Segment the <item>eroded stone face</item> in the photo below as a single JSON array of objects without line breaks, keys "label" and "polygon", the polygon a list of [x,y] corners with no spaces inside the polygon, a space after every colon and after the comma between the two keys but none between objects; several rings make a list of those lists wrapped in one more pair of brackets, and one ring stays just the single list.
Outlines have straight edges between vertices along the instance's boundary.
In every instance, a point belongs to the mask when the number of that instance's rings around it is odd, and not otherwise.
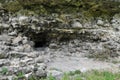
[{"label": "eroded stone face", "polygon": [[[23,75],[27,78],[28,78],[32,75],[34,75],[38,77],[45,77],[47,72],[46,71],[46,63],[56,56],[60,55],[67,56],[79,55],[81,53],[90,57],[95,57],[99,58],[103,57],[105,58],[114,57],[118,57],[120,54],[120,42],[119,23],[119,19],[113,19],[111,22],[113,23],[107,23],[109,22],[102,20],[98,20],[96,24],[95,22],[93,25],[89,22],[85,24],[81,24],[81,22],[72,20],[70,21],[65,21],[59,18],[53,17],[51,15],[51,18],[47,16],[19,16],[10,16],[8,21],[4,20],[2,16],[3,22],[1,24],[2,26],[0,38],[0,69],[4,68],[8,70],[7,74],[6,72],[5,74],[5,78],[9,78],[17,76],[16,74],[17,74],[22,71],[25,75]],[[10,27],[6,27],[6,25],[8,26]]]},{"label": "eroded stone face", "polygon": [[[3,26],[0,26],[1,29],[2,27],[3,32],[1,32],[0,39],[0,72],[2,72],[4,70],[7,72],[1,73],[0,78],[2,80],[6,79],[7,80],[12,80],[16,78],[18,78],[18,74],[21,74],[22,72],[23,76],[22,79],[27,79],[32,75],[39,77],[37,78],[46,77],[46,67],[43,67],[47,65],[44,63],[44,59],[41,58],[41,54],[39,52],[35,51],[34,50],[33,45],[34,47],[34,42],[29,40],[29,37],[26,36],[22,33],[18,33],[25,30],[21,29],[18,29],[21,28],[24,24],[22,24],[22,22],[24,23],[26,20],[26,16],[25,18],[23,17],[19,19],[14,17],[14,18],[9,17],[11,18],[7,21],[3,21],[2,23],[5,23],[1,25]],[[19,24],[19,26],[18,28],[18,26],[18,25],[13,25],[13,21],[15,24]],[[36,67],[36,73],[34,70]],[[6,27],[6,25],[8,26],[10,27]],[[7,23],[10,22],[10,24]]]}]

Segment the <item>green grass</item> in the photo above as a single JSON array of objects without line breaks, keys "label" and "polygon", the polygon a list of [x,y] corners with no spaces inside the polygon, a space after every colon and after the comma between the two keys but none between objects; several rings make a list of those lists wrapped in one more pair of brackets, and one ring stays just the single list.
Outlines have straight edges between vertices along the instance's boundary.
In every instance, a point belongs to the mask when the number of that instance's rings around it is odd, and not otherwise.
[{"label": "green grass", "polygon": [[120,80],[120,73],[116,73],[114,74],[110,72],[104,71],[105,72],[93,71],[92,72],[88,72],[84,74],[83,73],[83,78],[84,76],[86,80]]},{"label": "green grass", "polygon": [[[62,76],[61,80],[120,80],[120,73],[114,73],[106,71],[99,71],[95,70],[86,72],[84,73],[79,72],[81,71],[75,70],[77,71],[66,73],[64,73],[63,78]],[[41,80],[58,80],[56,78],[51,75],[49,76],[45,79],[38,79]],[[32,80],[39,80],[37,79],[29,79]]]}]

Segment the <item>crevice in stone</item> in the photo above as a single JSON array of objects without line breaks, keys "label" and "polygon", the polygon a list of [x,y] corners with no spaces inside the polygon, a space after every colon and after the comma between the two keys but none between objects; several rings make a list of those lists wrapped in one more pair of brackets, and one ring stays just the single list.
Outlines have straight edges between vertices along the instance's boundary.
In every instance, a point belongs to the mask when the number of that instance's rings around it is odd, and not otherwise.
[{"label": "crevice in stone", "polygon": [[34,44],[35,42],[34,48],[44,47],[47,46],[47,41],[43,40],[39,41],[35,41]]}]

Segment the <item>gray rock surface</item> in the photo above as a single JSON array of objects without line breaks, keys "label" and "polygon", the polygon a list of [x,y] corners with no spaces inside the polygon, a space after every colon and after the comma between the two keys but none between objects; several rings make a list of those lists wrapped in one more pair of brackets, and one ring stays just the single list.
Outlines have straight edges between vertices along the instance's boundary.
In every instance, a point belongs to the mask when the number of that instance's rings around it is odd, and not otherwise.
[{"label": "gray rock surface", "polygon": [[[77,69],[79,69],[83,72],[93,69],[102,69],[107,68],[112,69],[111,64],[117,70],[118,65],[114,65],[111,63],[95,61],[87,58],[86,60],[86,57],[95,58],[100,59],[101,57],[107,59],[113,58],[118,58],[120,55],[120,19],[116,17],[115,16],[111,22],[105,21],[107,20],[98,19],[97,22],[92,25],[91,22],[89,22],[85,24],[81,24],[80,21],[76,21],[72,20],[67,22],[68,21],[65,22],[62,20],[52,16],[24,16],[20,15],[22,16],[10,16],[8,21],[4,21],[0,22],[0,53],[0,73],[3,69],[7,71],[2,74],[0,74],[0,79],[3,80],[7,78],[7,79],[11,80],[11,78],[17,77],[20,72],[24,73],[24,76],[27,80],[32,75],[36,76],[40,78],[42,77],[46,77],[48,72],[48,75],[51,71],[52,72],[54,76],[58,76],[65,72],[62,71],[69,71]],[[60,68],[55,70],[50,70],[51,68],[55,69],[56,68]],[[1,18],[5,18],[2,16],[0,16]],[[70,23],[68,23],[72,21],[74,22]]]},{"label": "gray rock surface", "polygon": [[[46,64],[44,64],[44,59],[41,54],[39,53],[41,52],[38,52],[34,51],[33,47],[34,43],[32,41],[28,40],[29,39],[25,36],[20,35],[22,34],[17,34],[16,31],[12,31],[9,33],[10,32],[6,33],[2,33],[0,36],[0,80],[12,80],[16,78],[19,79],[19,78],[18,74],[22,73],[24,74],[22,79],[25,78],[23,79],[27,79],[32,75],[33,75],[39,78],[44,77],[46,77]],[[39,64],[37,68],[35,73],[34,70],[35,66],[33,65],[37,65],[35,64],[39,63]],[[21,22],[22,24],[21,17],[20,19],[19,19]],[[5,26],[4,24],[3,26]]]},{"label": "gray rock surface", "polygon": [[97,25],[102,26],[104,25],[104,23],[100,18],[97,22]]},{"label": "gray rock surface", "polygon": [[74,28],[82,28],[83,27],[81,23],[77,21],[72,21],[74,22],[70,25]]}]

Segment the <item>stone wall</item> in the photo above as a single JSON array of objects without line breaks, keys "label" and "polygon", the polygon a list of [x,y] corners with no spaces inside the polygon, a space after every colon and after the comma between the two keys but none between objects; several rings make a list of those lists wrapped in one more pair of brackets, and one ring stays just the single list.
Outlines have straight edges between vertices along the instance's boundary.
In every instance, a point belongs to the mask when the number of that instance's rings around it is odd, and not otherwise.
[{"label": "stone wall", "polygon": [[[74,54],[78,55],[81,53],[90,58],[104,59],[115,58],[120,56],[120,18],[120,14],[118,14],[114,13],[111,17],[110,19],[99,16],[99,17],[92,16],[90,19],[87,18],[80,13],[72,14],[63,13],[61,14],[57,13],[53,13],[45,15],[46,14],[40,15],[31,14],[29,15],[15,14],[16,12],[12,13],[5,9],[1,9],[0,14],[0,66],[0,78],[2,80],[17,78],[18,79],[28,79],[32,76],[36,76],[37,78],[46,77],[47,75],[46,68],[48,67],[46,66],[47,62],[49,62],[52,57],[59,54],[72,56]],[[37,48],[39,49],[40,46],[43,49],[37,50]],[[22,74],[22,77],[19,77],[19,74]],[[46,55],[50,55],[48,56],[46,58]],[[97,9],[99,8],[98,6]]]}]

